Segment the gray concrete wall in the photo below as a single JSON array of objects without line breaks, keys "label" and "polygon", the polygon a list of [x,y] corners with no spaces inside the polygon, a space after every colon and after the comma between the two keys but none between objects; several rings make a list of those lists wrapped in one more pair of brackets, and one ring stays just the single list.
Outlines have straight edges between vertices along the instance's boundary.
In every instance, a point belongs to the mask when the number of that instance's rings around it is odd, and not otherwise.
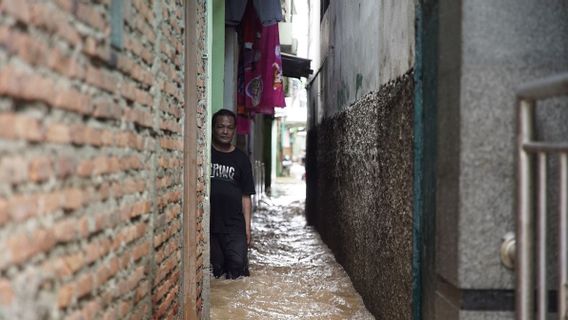
[{"label": "gray concrete wall", "polygon": [[[320,49],[320,57],[313,60],[320,63],[326,69],[322,76],[324,80],[322,98],[325,108],[324,115],[331,115],[350,105],[371,91],[375,91],[382,85],[403,75],[414,65],[414,1],[370,0],[358,0],[354,1],[332,1],[321,22]],[[320,64],[314,66],[317,70]]]},{"label": "gray concrete wall", "polygon": [[[559,0],[545,2],[534,0],[475,1],[471,0],[455,1],[440,1],[438,95],[438,139],[437,252],[437,275],[461,292],[469,290],[513,290],[514,273],[501,266],[498,252],[502,236],[509,231],[514,231],[515,169],[515,88],[524,82],[568,70],[568,2]],[[567,138],[568,105],[564,99],[564,111],[557,106],[563,101],[548,101],[539,115],[539,128],[546,128],[547,133],[539,132],[540,136],[551,138]],[[461,311],[459,319],[509,319],[510,315],[488,312],[487,313]],[[447,310],[440,308],[437,315],[446,314]]]}]

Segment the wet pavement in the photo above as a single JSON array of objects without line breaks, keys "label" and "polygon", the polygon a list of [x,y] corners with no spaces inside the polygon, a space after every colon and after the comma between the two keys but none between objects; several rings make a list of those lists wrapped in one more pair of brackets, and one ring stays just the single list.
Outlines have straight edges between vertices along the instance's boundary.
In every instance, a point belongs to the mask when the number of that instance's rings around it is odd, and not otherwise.
[{"label": "wet pavement", "polygon": [[335,260],[332,254],[312,228],[307,226],[304,214],[305,185],[289,181],[273,186],[272,198],[265,198],[253,215],[252,236],[253,242],[249,251],[251,276],[235,280],[211,279],[211,319],[357,319],[374,319],[364,306],[360,295],[355,291],[349,278],[343,269]]}]

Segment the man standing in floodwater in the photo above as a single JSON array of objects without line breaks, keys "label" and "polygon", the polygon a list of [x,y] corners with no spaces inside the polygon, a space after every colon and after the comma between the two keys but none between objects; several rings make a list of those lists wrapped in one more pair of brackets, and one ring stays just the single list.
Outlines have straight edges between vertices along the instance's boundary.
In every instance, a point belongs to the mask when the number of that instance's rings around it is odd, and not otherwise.
[{"label": "man standing in floodwater", "polygon": [[213,129],[213,139],[211,153],[211,194],[210,198],[211,224],[210,234],[211,262],[216,279],[226,273],[226,278],[236,279],[241,276],[248,276],[247,254],[251,239],[251,195],[255,193],[251,164],[246,154],[235,147],[232,142],[235,133],[236,121],[236,115],[229,110],[221,109],[213,115],[212,121]]}]

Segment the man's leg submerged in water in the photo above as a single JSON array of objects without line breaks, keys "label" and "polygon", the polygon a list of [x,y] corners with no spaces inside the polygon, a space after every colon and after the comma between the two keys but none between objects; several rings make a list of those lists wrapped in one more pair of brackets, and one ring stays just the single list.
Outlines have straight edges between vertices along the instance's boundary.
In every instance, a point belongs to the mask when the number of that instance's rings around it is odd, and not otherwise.
[{"label": "man's leg submerged in water", "polygon": [[248,265],[246,237],[244,233],[230,233],[225,235],[226,240],[224,244],[225,271],[227,272],[227,278],[235,279],[241,276],[249,276],[248,271]]},{"label": "man's leg submerged in water", "polygon": [[213,269],[213,274],[215,278],[219,278],[225,273],[224,266],[225,262],[223,249],[222,245],[224,241],[224,234],[211,233],[210,237],[211,241],[210,248],[210,259],[211,265]]}]

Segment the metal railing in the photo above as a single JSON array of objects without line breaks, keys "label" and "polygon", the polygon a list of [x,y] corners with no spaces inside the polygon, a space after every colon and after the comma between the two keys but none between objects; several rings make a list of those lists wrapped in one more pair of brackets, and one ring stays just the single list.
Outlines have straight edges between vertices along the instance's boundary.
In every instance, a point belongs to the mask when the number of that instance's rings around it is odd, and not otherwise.
[{"label": "metal railing", "polygon": [[559,158],[560,164],[559,175],[558,238],[558,296],[558,319],[568,319],[567,309],[568,289],[568,143],[539,142],[534,140],[534,121],[536,101],[555,97],[568,96],[568,72],[538,81],[528,83],[517,90],[517,110],[518,114],[517,137],[518,159],[517,200],[516,255],[515,262],[517,271],[516,300],[516,320],[547,319],[548,309],[547,264],[547,221],[548,217],[547,206],[547,159],[554,156]]},{"label": "metal railing", "polygon": [[253,170],[253,174],[255,181],[255,189],[256,193],[254,197],[254,204],[257,208],[265,192],[265,164],[260,161],[256,160],[254,161]]}]

